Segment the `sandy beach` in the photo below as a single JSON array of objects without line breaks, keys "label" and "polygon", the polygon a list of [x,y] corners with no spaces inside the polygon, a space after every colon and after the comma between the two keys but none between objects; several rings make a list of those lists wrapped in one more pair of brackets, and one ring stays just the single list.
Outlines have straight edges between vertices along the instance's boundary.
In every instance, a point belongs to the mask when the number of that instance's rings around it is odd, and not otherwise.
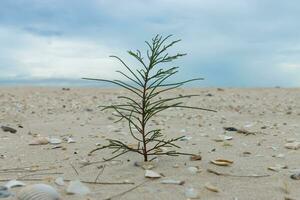
[{"label": "sandy beach", "polygon": [[[142,161],[142,157],[133,153],[129,153],[112,161],[106,162],[101,162],[103,158],[111,156],[110,150],[98,151],[89,156],[89,152],[101,145],[105,145],[107,137],[126,141],[130,144],[135,142],[128,131],[127,122],[113,123],[115,118],[111,115],[111,111],[103,111],[97,106],[110,104],[119,101],[116,96],[127,93],[121,89],[74,88],[64,89],[60,88],[2,87],[0,91],[0,125],[15,128],[17,133],[4,132],[0,128],[0,177],[2,185],[9,180],[17,179],[22,181],[28,185],[36,183],[46,183],[56,188],[65,200],[140,199],[188,199],[185,193],[188,188],[193,188],[198,194],[199,199],[220,200],[271,200],[300,199],[300,180],[293,180],[289,176],[300,171],[300,149],[286,149],[286,143],[300,142],[300,89],[267,88],[263,89],[205,89],[178,89],[166,95],[176,96],[184,94],[199,94],[199,97],[191,98],[186,101],[186,105],[195,106],[217,110],[217,113],[194,110],[171,109],[160,114],[150,125],[163,128],[166,137],[186,136],[184,140],[176,143],[183,148],[179,151],[202,155],[202,160],[191,161],[189,156],[169,157],[165,156],[159,157],[153,161],[154,165],[153,171],[161,173],[163,177],[156,179],[145,178],[145,170],[134,163]],[[65,194],[69,180],[81,180],[92,192],[83,196]],[[46,137],[60,139],[58,144],[28,145],[40,137]],[[218,166],[211,163],[211,160],[226,159],[234,162],[229,166]],[[160,183],[167,179],[183,181],[181,185]],[[54,183],[57,177],[63,177],[66,181],[62,187]],[[209,184],[217,188],[218,192],[209,191],[206,187]],[[241,131],[226,131],[223,127],[231,127]],[[21,188],[12,188],[13,192],[18,193]],[[16,198],[9,196],[8,200]]]}]

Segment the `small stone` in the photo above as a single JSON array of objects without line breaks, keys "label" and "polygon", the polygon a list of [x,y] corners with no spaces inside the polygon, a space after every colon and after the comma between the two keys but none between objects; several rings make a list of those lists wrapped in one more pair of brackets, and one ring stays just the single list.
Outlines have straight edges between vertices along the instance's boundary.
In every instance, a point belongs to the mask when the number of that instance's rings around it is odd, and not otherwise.
[{"label": "small stone", "polygon": [[224,130],[227,131],[238,131],[238,129],[233,127],[224,127]]},{"label": "small stone", "polygon": [[18,131],[16,129],[6,126],[1,126],[1,129],[5,132],[15,133]]},{"label": "small stone", "polygon": [[296,173],[294,174],[293,174],[289,177],[292,179],[296,180],[300,180],[300,173]]}]

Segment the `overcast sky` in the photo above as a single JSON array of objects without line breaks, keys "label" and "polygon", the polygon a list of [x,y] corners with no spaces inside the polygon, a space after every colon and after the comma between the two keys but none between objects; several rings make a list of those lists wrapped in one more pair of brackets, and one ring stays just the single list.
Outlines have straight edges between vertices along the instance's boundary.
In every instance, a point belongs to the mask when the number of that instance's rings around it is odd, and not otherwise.
[{"label": "overcast sky", "polygon": [[123,68],[120,64],[108,56],[117,54],[133,65],[133,61],[125,52],[130,49],[145,49],[144,41],[150,39],[158,33],[163,35],[174,34],[173,39],[183,39],[173,50],[189,54],[180,60],[176,64],[180,66],[180,72],[177,76],[178,80],[195,77],[202,77],[206,79],[199,84],[204,86],[269,87],[278,86],[291,87],[300,86],[300,1],[296,0],[282,1],[264,0],[127,0],[0,0],[0,80],[15,78],[20,79],[55,78],[75,78],[86,77],[111,78],[116,77],[114,71]]}]

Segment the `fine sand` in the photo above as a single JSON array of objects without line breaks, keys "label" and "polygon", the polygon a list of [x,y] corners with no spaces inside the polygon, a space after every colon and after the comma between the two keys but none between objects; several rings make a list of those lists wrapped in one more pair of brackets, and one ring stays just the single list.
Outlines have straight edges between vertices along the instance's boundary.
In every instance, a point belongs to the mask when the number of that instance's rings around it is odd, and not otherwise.
[{"label": "fine sand", "polygon": [[[290,175],[300,171],[300,149],[294,150],[285,148],[285,144],[289,141],[300,141],[300,89],[283,89],[279,88],[261,89],[179,89],[167,94],[171,96],[183,94],[199,94],[200,96],[186,100],[186,105],[195,106],[217,110],[217,113],[194,110],[171,109],[161,113],[155,120],[151,122],[151,127],[159,127],[164,129],[164,133],[168,137],[186,136],[186,140],[177,142],[183,152],[193,153],[202,155],[202,160],[191,161],[189,156],[169,157],[159,157],[152,162],[156,165],[152,170],[161,173],[164,177],[153,180],[144,177],[145,170],[133,164],[138,161],[142,161],[142,156],[130,152],[110,162],[95,162],[112,155],[109,150],[99,151],[88,157],[88,153],[99,145],[105,145],[107,137],[126,141],[130,144],[135,143],[128,131],[126,122],[115,123],[110,111],[102,111],[98,106],[118,102],[117,96],[126,94],[124,90],[112,89],[83,89],[73,88],[66,90],[59,88],[1,88],[0,90],[0,125],[8,126],[17,129],[16,133],[5,132],[0,129],[0,173],[1,185],[5,184],[6,180],[18,179],[23,180],[26,184],[41,183],[50,184],[58,190],[65,200],[97,200],[106,199],[115,195],[122,194],[110,199],[167,199],[188,199],[185,194],[186,188],[192,188],[199,193],[199,199],[250,200],[271,200],[300,199],[300,180],[291,180]],[[68,180],[79,180],[92,182],[84,184],[91,189],[91,194],[82,196],[69,195],[65,192],[68,182],[63,186],[56,185],[54,181],[58,176]],[[52,137],[62,139],[62,144],[28,145],[38,137]],[[234,161],[230,166],[217,166],[209,162],[220,158]],[[162,184],[161,180],[170,179],[184,181],[183,185]],[[223,127],[232,127],[246,130],[253,134],[246,134],[233,131],[225,131]],[[234,137],[227,141],[216,141],[221,134]],[[210,191],[204,187],[208,183],[218,188],[218,193]],[[104,183],[135,183],[133,184],[92,184],[96,181]],[[64,140],[71,137],[76,143],[68,143]],[[223,174],[219,175],[207,172],[209,169]],[[198,167],[200,172],[194,173],[192,167]],[[20,188],[13,188],[13,192],[19,193]],[[274,166],[276,171],[268,169]],[[8,200],[16,198],[9,196]]]}]

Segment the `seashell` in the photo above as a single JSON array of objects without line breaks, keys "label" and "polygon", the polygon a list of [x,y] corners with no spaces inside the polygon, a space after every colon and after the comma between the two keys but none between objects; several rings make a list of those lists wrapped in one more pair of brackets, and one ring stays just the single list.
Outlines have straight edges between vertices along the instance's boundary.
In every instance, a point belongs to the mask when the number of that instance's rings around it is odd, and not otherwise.
[{"label": "seashell", "polygon": [[150,170],[156,167],[156,164],[152,162],[135,162],[134,164],[135,166],[143,168],[145,170]]},{"label": "seashell", "polygon": [[284,158],[285,156],[285,155],[281,153],[276,155],[273,157],[280,158]]},{"label": "seashell", "polygon": [[90,189],[86,186],[80,181],[78,180],[74,180],[76,181],[70,181],[69,185],[67,189],[67,194],[74,194],[81,195],[85,195],[90,193]]},{"label": "seashell", "polygon": [[219,189],[215,186],[210,183],[206,183],[205,186],[206,189],[210,191],[218,193],[219,191]]},{"label": "seashell", "polygon": [[150,170],[145,170],[145,177],[148,178],[160,178],[161,176],[162,175],[154,171]]},{"label": "seashell", "polygon": [[284,147],[288,149],[291,149],[296,150],[300,148],[300,142],[289,142],[285,144]]},{"label": "seashell", "polygon": [[71,137],[67,139],[67,143],[76,143],[76,141],[72,138]]},{"label": "seashell", "polygon": [[64,181],[63,177],[59,177],[57,178],[56,178],[54,182],[56,182],[54,183],[60,186],[63,186],[64,185]]},{"label": "seashell", "polygon": [[48,140],[50,144],[61,144],[62,140],[58,138],[49,138]]},{"label": "seashell", "polygon": [[30,143],[28,144],[31,145],[45,145],[49,143],[49,142],[48,138],[42,137],[38,137],[40,138],[37,138]]},{"label": "seashell", "polygon": [[33,184],[35,185],[30,185],[25,187],[21,190],[20,191],[17,197],[18,197],[18,200],[61,200],[59,193],[55,190],[52,186],[44,184]]},{"label": "seashell", "polygon": [[192,137],[190,136],[185,136],[181,138],[180,141],[188,141],[192,139]]},{"label": "seashell", "polygon": [[193,167],[189,167],[187,168],[189,172],[193,174],[200,173],[202,170],[197,166],[195,167],[191,166]]},{"label": "seashell", "polygon": [[190,199],[195,199],[199,198],[198,193],[198,191],[191,187],[190,188],[186,188],[185,191],[185,196]]},{"label": "seashell", "polygon": [[8,189],[8,188],[4,186],[0,186],[0,198],[6,198],[12,195],[12,194]]},{"label": "seashell", "polygon": [[234,138],[232,136],[224,135],[218,135],[218,137],[213,140],[217,142],[222,142],[227,140],[231,140]]},{"label": "seashell", "polygon": [[25,186],[26,184],[20,181],[15,180],[11,180],[7,182],[4,186],[9,189],[11,188]]},{"label": "seashell", "polygon": [[192,155],[190,158],[191,161],[195,161],[203,159],[202,158],[202,156],[200,155]]},{"label": "seashell", "polygon": [[229,166],[234,163],[232,162],[234,161],[223,159],[218,159],[214,160],[211,160],[210,162],[216,165],[221,166]]},{"label": "seashell", "polygon": [[164,179],[166,180],[162,180],[161,183],[164,184],[171,184],[178,185],[182,185],[186,182],[183,181],[170,179]]},{"label": "seashell", "polygon": [[286,169],[289,167],[286,165],[277,164],[274,166],[268,167],[269,170],[278,172],[279,171],[282,169]]}]

